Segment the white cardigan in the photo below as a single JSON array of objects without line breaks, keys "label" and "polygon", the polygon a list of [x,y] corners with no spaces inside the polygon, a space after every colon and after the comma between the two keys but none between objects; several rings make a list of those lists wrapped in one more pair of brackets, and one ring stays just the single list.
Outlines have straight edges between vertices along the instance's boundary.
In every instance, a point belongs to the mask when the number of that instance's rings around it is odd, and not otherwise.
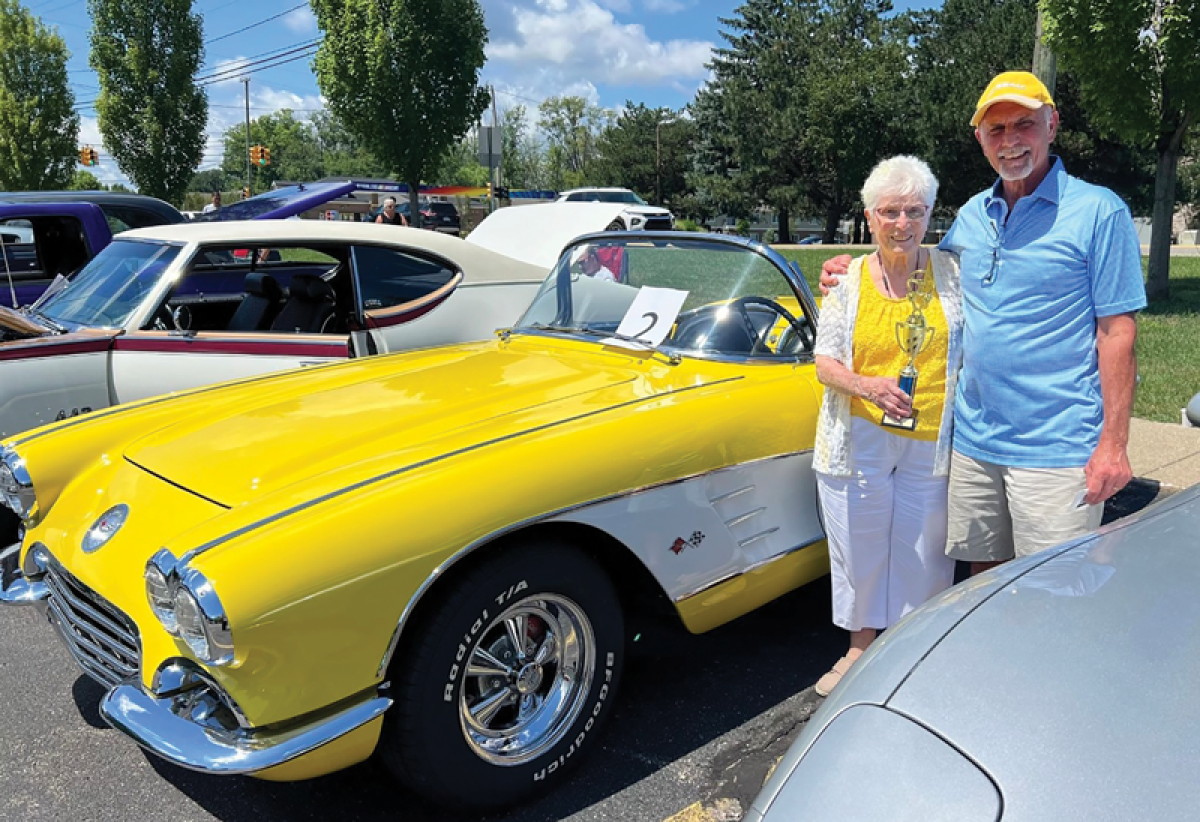
[{"label": "white cardigan", "polygon": [[[936,444],[934,475],[943,476],[948,474],[950,458],[955,394],[962,357],[963,317],[958,258],[954,254],[931,248],[930,253],[935,285],[948,326],[948,347],[945,403]],[[859,257],[852,261],[848,272],[824,299],[821,305],[818,335],[814,352],[818,356],[828,356],[851,368],[853,361],[853,340],[865,257]],[[850,477],[853,457],[850,433],[851,411],[850,396],[826,387],[817,427],[813,467],[816,471],[839,477]]]}]

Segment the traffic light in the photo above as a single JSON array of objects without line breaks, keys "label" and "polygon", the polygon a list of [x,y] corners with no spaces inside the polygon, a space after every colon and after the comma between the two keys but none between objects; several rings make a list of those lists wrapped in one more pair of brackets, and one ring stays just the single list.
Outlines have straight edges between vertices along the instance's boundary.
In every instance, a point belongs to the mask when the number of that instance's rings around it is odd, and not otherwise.
[{"label": "traffic light", "polygon": [[261,165],[265,166],[269,166],[271,163],[271,153],[269,148],[265,147],[261,147]]},{"label": "traffic light", "polygon": [[251,191],[249,187],[242,187],[242,199],[249,199],[251,196]]},{"label": "traffic light", "polygon": [[80,159],[80,164],[87,166],[95,166],[99,163],[97,150],[91,147],[85,147],[80,149],[79,153]]},{"label": "traffic light", "polygon": [[263,148],[257,144],[250,147],[250,159],[253,164],[261,164]]},{"label": "traffic light", "polygon": [[487,195],[489,199],[492,199],[494,195],[493,190],[493,183],[489,181],[487,184]]}]

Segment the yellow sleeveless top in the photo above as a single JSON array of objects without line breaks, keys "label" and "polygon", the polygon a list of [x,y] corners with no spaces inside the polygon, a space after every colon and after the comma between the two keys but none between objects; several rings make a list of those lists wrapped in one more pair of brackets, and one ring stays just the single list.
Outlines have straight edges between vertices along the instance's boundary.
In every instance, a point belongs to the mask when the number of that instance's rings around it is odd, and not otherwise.
[{"label": "yellow sleeveless top", "polygon": [[[865,376],[882,376],[898,378],[907,361],[907,356],[901,352],[897,338],[896,324],[903,324],[913,309],[907,298],[890,299],[881,294],[870,274],[868,260],[863,260],[859,300],[853,335],[853,372]],[[930,302],[922,311],[928,326],[933,332],[924,349],[915,359],[914,364],[919,373],[916,390],[912,405],[917,414],[917,424],[913,432],[891,427],[884,428],[890,433],[923,441],[937,441],[945,400],[948,347],[947,324],[937,291],[933,287],[932,274],[927,265],[925,277],[933,294]],[[857,396],[851,399],[851,414],[879,424],[883,412],[875,405]]]}]

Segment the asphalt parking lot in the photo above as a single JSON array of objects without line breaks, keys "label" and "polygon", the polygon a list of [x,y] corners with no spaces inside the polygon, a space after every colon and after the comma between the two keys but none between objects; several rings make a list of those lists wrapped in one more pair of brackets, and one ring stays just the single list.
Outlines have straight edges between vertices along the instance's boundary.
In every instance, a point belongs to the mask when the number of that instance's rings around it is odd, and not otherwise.
[{"label": "asphalt parking lot", "polygon": [[[828,583],[822,579],[707,635],[693,636],[671,626],[648,626],[635,646],[615,710],[601,746],[558,792],[510,813],[488,817],[495,822],[541,822],[545,820],[656,822],[674,817],[680,822],[735,822],[759,790],[766,775],[820,702],[810,686],[844,650],[845,635],[830,625]],[[394,820],[421,822],[454,819],[391,784],[379,766],[371,761],[335,775],[301,783],[269,783],[247,778],[215,778],[174,768],[145,753],[100,720],[97,709],[102,689],[80,673],[50,628],[33,609],[4,609],[0,619],[0,820],[143,820],[253,822],[268,820]],[[1114,517],[1138,510],[1159,494],[1158,483],[1135,483],[1109,506]]]}]

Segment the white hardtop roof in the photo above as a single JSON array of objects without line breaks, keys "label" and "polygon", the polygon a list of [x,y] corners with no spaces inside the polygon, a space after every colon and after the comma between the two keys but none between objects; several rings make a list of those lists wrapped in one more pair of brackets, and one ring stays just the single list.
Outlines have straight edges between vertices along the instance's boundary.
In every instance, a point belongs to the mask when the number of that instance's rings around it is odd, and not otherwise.
[{"label": "white hardtop roof", "polygon": [[483,220],[467,239],[468,243],[480,245],[505,255],[518,258],[548,269],[556,263],[563,249],[570,241],[583,234],[606,230],[609,224],[624,212],[628,204],[618,203],[552,203],[508,207],[497,210]]},{"label": "white hardtop roof", "polygon": [[583,192],[628,192],[632,193],[632,189],[621,187],[581,187],[565,190],[560,192],[560,196],[567,194]]},{"label": "white hardtop roof", "polygon": [[462,267],[466,281],[541,281],[556,261],[562,245],[556,247],[549,262],[539,265],[451,236],[428,230],[382,224],[290,219],[286,220],[256,220],[164,225],[121,232],[115,239],[142,239],[180,243],[235,244],[244,243],[249,246],[284,245],[291,243],[332,243],[393,244],[399,248],[419,249],[447,258]]}]

